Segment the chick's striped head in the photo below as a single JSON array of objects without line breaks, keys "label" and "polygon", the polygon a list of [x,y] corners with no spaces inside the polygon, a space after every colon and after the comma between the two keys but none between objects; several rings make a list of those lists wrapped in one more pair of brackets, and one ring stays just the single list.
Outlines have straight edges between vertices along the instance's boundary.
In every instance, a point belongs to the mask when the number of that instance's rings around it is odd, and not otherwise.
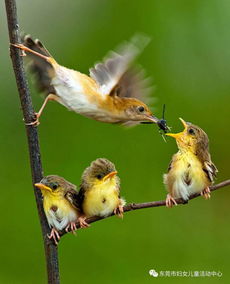
[{"label": "chick's striped head", "polygon": [[100,158],[94,161],[93,161],[89,167],[84,170],[82,177],[82,185],[85,189],[90,188],[95,185],[98,185],[114,181],[119,185],[119,178],[118,178],[116,169],[114,164],[108,160],[104,158]]}]

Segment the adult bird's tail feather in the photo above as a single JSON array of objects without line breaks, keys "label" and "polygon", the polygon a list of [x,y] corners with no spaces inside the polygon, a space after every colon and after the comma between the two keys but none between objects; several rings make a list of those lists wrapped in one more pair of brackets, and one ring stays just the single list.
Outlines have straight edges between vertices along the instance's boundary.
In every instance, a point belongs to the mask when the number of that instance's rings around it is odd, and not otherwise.
[{"label": "adult bird's tail feather", "polygon": [[[38,56],[32,53],[27,53],[27,57],[29,58],[30,62],[29,67],[30,71],[34,74],[38,89],[40,92],[44,92],[47,95],[51,93],[55,94],[55,90],[51,84],[52,76],[54,70],[52,66],[49,62]],[[50,53],[38,39],[34,40],[32,38],[30,35],[24,35],[21,40],[23,45],[40,54],[48,57],[52,57]]]}]

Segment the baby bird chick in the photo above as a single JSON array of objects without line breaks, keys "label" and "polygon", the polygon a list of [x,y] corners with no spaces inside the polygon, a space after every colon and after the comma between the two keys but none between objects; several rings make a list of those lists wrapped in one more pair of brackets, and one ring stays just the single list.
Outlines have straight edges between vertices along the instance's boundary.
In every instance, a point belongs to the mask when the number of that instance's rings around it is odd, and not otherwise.
[{"label": "baby bird chick", "polygon": [[43,203],[44,211],[46,215],[49,226],[52,228],[50,235],[47,237],[54,240],[55,244],[57,244],[60,237],[58,231],[65,229],[67,233],[69,230],[73,232],[73,234],[76,229],[76,224],[78,215],[75,201],[77,196],[76,186],[67,181],[62,177],[55,175],[50,175],[43,178],[40,182],[34,185],[41,190],[43,198]]},{"label": "baby bird chick", "polygon": [[174,199],[181,198],[186,202],[192,194],[199,193],[207,199],[210,198],[210,191],[209,187],[213,182],[218,171],[215,165],[212,163],[209,151],[209,142],[207,134],[202,129],[197,126],[185,121],[180,118],[180,119],[184,127],[184,131],[176,134],[168,133],[165,135],[175,138],[178,146],[179,150],[173,157],[168,168],[168,173],[164,175],[164,182],[169,192],[166,199],[166,206],[172,208],[173,204],[178,205]]},{"label": "baby bird chick", "polygon": [[80,211],[82,215],[79,219],[80,224],[85,221],[85,219],[89,217],[96,216],[105,217],[109,215],[113,212],[120,217],[123,217],[123,207],[125,204],[125,200],[120,197],[120,180],[117,174],[116,168],[113,163],[108,160],[103,158],[99,158],[91,163],[89,167],[85,169],[82,176],[82,180],[79,193],[78,194],[78,200]]}]

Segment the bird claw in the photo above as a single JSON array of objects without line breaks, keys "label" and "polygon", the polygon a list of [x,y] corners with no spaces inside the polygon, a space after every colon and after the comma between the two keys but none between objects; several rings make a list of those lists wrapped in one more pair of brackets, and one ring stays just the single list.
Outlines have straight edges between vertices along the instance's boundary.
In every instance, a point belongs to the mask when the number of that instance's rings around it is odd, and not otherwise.
[{"label": "bird claw", "polygon": [[49,234],[47,234],[47,237],[51,240],[52,238],[54,242],[57,246],[58,244],[59,239],[60,241],[60,236],[57,230],[53,228],[52,229],[49,236]]},{"label": "bird claw", "polygon": [[[76,234],[75,230],[76,231],[77,230],[76,223],[74,222],[70,222],[65,229],[66,232],[69,233],[67,232],[73,232],[71,233]],[[70,228],[70,231],[69,230]]]},{"label": "bird claw", "polygon": [[84,216],[80,216],[79,218],[78,216],[78,221],[81,228],[86,228],[90,226],[85,220],[86,220],[86,217]]},{"label": "bird claw", "polygon": [[167,194],[166,201],[166,207],[171,208],[174,206],[172,205],[176,205],[177,207],[177,203],[173,197],[169,194]]},{"label": "bird claw", "polygon": [[20,56],[22,57],[26,57],[27,55],[25,51],[23,50],[21,50],[21,52]]},{"label": "bird claw", "polygon": [[19,44],[10,44],[13,46],[20,49],[21,53],[20,54],[21,57],[25,57],[27,55],[25,51],[26,49],[26,48],[23,44],[17,43]]},{"label": "bird claw", "polygon": [[211,192],[209,187],[207,187],[200,193],[202,197],[203,196],[206,200],[208,199],[210,199],[211,195],[210,194]]},{"label": "bird claw", "polygon": [[21,56],[22,57],[26,57],[27,55],[24,50],[21,49],[20,57]]},{"label": "bird claw", "polygon": [[115,208],[113,212],[115,212],[113,213],[119,217],[119,218],[123,218],[123,216],[124,210],[122,205],[119,205],[119,206]]},{"label": "bird claw", "polygon": [[25,125],[30,126],[36,126],[36,127],[40,124],[39,119],[40,116],[39,113],[35,113],[35,120],[34,121],[29,123],[25,123]]}]

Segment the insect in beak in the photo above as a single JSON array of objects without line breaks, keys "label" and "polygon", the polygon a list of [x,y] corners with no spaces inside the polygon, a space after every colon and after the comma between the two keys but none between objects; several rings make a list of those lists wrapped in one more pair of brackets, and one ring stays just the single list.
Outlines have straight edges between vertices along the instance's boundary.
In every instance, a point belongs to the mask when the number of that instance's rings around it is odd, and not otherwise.
[{"label": "insect in beak", "polygon": [[159,128],[159,132],[161,135],[165,143],[166,141],[167,143],[165,136],[166,134],[167,136],[167,132],[171,130],[170,127],[167,126],[167,121],[165,119],[165,112],[166,106],[164,103],[163,108],[162,119],[159,120],[157,124],[158,124]]}]

